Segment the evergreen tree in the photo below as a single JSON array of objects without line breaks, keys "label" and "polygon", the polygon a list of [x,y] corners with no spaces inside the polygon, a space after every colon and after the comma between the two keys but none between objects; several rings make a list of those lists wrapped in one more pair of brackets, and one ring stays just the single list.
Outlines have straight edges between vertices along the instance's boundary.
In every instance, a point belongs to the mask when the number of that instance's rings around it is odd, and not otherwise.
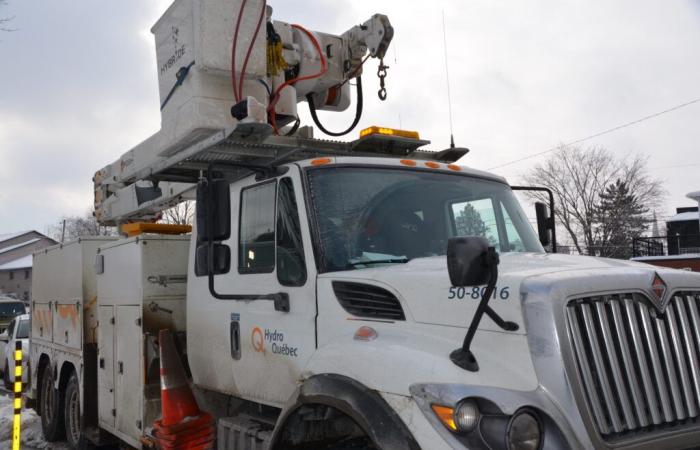
[{"label": "evergreen tree", "polygon": [[650,221],[646,217],[648,210],[630,190],[626,183],[618,179],[617,181],[608,185],[600,195],[600,200],[595,210],[596,234],[596,252],[599,256],[623,259],[631,258],[632,243],[633,239],[641,236],[647,229]]},{"label": "evergreen tree", "polygon": [[467,203],[455,219],[455,223],[458,236],[479,236],[487,238],[492,245],[495,245],[496,240],[489,234],[489,230],[480,214],[471,203]]}]

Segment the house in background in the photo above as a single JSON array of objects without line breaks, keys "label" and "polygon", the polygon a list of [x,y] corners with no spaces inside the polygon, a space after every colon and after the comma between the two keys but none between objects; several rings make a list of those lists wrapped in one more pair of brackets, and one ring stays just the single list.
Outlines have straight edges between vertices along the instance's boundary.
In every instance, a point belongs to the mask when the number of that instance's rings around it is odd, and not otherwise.
[{"label": "house in background", "polygon": [[633,260],[660,266],[700,272],[700,191],[688,194],[687,197],[699,202],[699,206],[677,208],[675,215],[666,221],[666,234],[662,236],[639,237],[633,241]]},{"label": "house in background", "polygon": [[28,302],[31,301],[32,255],[35,252],[56,244],[54,240],[36,231],[26,231],[12,234],[0,234],[0,294],[11,295]]}]

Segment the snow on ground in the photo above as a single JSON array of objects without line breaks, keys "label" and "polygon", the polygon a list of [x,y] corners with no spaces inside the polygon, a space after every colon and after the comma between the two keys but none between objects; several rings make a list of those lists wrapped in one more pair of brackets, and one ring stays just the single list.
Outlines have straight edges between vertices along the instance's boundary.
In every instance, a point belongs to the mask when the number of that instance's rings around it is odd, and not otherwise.
[{"label": "snow on ground", "polygon": [[[61,450],[68,450],[67,444],[63,443],[49,443],[44,440],[41,429],[41,420],[34,410],[23,408],[21,416],[21,450],[38,450],[42,449]],[[0,450],[12,449],[12,433],[13,415],[12,394],[4,390],[0,389]]]}]

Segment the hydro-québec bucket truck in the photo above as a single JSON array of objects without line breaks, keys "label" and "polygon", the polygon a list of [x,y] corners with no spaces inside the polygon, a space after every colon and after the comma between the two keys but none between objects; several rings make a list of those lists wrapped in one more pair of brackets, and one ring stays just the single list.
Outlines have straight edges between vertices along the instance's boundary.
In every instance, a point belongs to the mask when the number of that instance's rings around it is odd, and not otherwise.
[{"label": "hydro-qu\u00e9bec bucket truck", "polygon": [[[362,66],[369,57],[380,59],[380,97],[386,97],[384,56],[394,34],[388,18],[379,14],[337,36],[273,19],[272,10],[263,0],[176,0],[152,29],[155,35],[162,116],[161,130],[94,174],[95,216],[102,225],[120,225],[121,238],[87,237],[38,252],[34,260],[29,399],[40,415],[44,434],[49,441],[66,438],[71,447],[117,441],[140,450],[157,444],[152,425],[162,414],[158,331],[169,329],[200,409],[214,417],[218,449],[491,449],[514,450],[573,449],[682,449],[697,446],[700,439],[700,275],[630,262],[546,253],[555,245],[551,205],[537,204],[538,231],[534,231],[505,179],[456,163],[466,152],[458,147],[430,153],[417,133],[370,126],[351,142],[314,139],[311,127],[300,127],[297,106],[306,101],[318,128],[326,131],[317,112],[348,110],[353,86],[359,93],[353,129],[362,113]],[[154,223],[163,211],[185,200],[197,203],[194,229]]]}]

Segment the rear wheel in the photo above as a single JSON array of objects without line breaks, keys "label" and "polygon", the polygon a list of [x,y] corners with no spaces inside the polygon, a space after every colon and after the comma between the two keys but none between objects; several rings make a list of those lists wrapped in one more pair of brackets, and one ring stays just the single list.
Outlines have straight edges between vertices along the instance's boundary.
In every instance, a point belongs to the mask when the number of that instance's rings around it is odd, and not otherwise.
[{"label": "rear wheel", "polygon": [[54,380],[52,368],[49,366],[44,369],[41,384],[41,390],[40,409],[42,430],[44,436],[47,441],[52,442],[63,438],[64,433],[63,420],[63,412],[61,407],[60,394],[54,387]]},{"label": "rear wheel", "polygon": [[72,449],[78,449],[80,446],[80,440],[82,432],[81,425],[80,397],[79,392],[79,381],[74,371],[70,377],[66,387],[64,401],[64,416],[66,440]]}]

